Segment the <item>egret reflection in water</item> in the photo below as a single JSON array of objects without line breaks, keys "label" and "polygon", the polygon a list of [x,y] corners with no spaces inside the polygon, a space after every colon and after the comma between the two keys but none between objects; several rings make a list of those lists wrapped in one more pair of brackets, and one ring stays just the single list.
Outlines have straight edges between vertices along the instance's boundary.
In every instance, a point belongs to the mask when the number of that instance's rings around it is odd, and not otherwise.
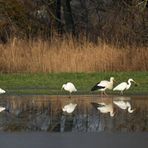
[{"label": "egret reflection in water", "polygon": [[129,97],[118,97],[114,98],[114,99],[113,103],[121,109],[123,110],[127,110],[129,113],[133,113],[135,110],[136,109],[132,109],[130,100],[132,99]]},{"label": "egret reflection in water", "polygon": [[72,103],[68,103],[70,104],[67,104],[62,108],[63,112],[66,112],[70,114],[71,113],[74,111],[77,105],[78,104]]},{"label": "egret reflection in water", "polygon": [[[0,105],[5,107],[9,109],[10,113],[2,112],[0,115],[0,131],[37,131],[60,132],[88,132],[111,131],[128,131],[126,132],[133,131],[148,131],[148,120],[147,116],[148,110],[148,101],[147,97],[139,96],[135,97],[133,96],[127,97],[121,96],[123,97],[116,97],[112,96],[104,97],[100,98],[99,96],[90,95],[84,96],[86,95],[77,96],[79,95],[74,95],[71,100],[66,96],[0,96]],[[93,102],[99,104],[103,106],[111,104],[116,114],[112,117],[109,112],[107,113],[102,113],[98,110],[91,104]],[[113,101],[127,101],[131,104],[131,108],[136,110],[131,114],[124,110],[119,108]],[[69,114],[62,111],[62,108],[66,105],[71,104],[77,104],[73,112]]]},{"label": "egret reflection in water", "polygon": [[4,107],[0,106],[0,112],[5,111],[7,109]]}]

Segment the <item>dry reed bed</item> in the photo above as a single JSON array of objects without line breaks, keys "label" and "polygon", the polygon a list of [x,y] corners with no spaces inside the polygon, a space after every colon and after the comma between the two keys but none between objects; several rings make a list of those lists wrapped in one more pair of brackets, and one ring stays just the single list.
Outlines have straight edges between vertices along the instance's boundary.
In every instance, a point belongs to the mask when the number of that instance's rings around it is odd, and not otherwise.
[{"label": "dry reed bed", "polygon": [[102,43],[98,44],[98,45],[84,41],[82,44],[71,39],[66,39],[62,40],[58,39],[55,39],[50,42],[40,40],[34,41],[24,41],[16,39],[5,45],[0,45],[0,71],[3,72],[84,72],[107,71],[143,71],[148,70],[148,63],[147,65],[148,57],[148,48],[137,48],[121,49]]}]

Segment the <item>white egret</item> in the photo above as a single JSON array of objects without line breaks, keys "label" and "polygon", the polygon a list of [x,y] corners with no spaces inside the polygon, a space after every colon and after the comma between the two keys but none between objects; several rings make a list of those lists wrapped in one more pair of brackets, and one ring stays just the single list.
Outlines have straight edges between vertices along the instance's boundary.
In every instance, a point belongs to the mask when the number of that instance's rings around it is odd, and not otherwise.
[{"label": "white egret", "polygon": [[129,113],[133,113],[134,109],[131,108],[131,106],[130,102],[121,100],[117,101],[114,101],[112,102],[120,108],[124,110],[126,110],[127,109]]},{"label": "white egret", "polygon": [[131,84],[131,82],[134,82],[136,85],[136,83],[133,79],[129,78],[131,79],[128,79],[128,84],[127,82],[123,82],[119,84],[114,88],[113,87],[113,91],[121,91],[122,96],[123,94],[123,92],[124,90],[128,90],[130,88]]},{"label": "white egret", "polygon": [[69,92],[70,93],[70,97],[72,92],[76,92],[77,90],[74,85],[74,84],[70,82],[66,82],[68,83],[62,85],[62,89],[64,89],[64,90]]},{"label": "white egret", "polygon": [[107,104],[103,102],[104,103],[98,103],[92,102],[91,104],[98,110],[102,113],[110,113],[110,115],[112,118],[115,114],[112,103]]},{"label": "white egret", "polygon": [[77,105],[77,104],[70,103],[66,105],[62,108],[63,112],[72,113],[75,109]]},{"label": "white egret", "polygon": [[114,77],[110,77],[110,81],[104,80],[103,80],[95,85],[95,86],[92,87],[91,91],[95,91],[96,90],[101,91],[101,94],[103,94],[107,95],[105,91],[107,89],[111,90],[113,87]]},{"label": "white egret", "polygon": [[6,91],[0,88],[0,94],[2,94],[6,92]]}]

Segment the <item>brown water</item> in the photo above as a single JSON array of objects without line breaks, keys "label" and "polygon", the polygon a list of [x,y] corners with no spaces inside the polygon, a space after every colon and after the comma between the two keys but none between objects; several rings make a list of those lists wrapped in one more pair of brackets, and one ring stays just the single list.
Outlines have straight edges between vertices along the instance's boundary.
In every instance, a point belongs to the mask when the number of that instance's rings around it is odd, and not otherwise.
[{"label": "brown water", "polygon": [[[87,95],[89,96],[82,95],[78,96],[76,95],[69,99],[68,96],[41,96],[43,95],[35,96],[36,95],[28,96],[10,96],[0,95],[0,105],[5,107],[10,111],[8,112],[6,111],[0,112],[0,131],[9,131],[13,132],[18,131],[35,131],[62,132],[98,132],[102,131],[123,132],[139,132],[148,131],[148,96],[116,96],[102,97],[95,95]],[[71,103],[77,105],[72,113],[67,113],[62,110],[64,106]],[[114,103],[116,102],[122,101],[122,105],[123,104],[128,102],[128,106],[131,106],[131,112],[128,112],[128,109],[122,109]],[[99,107],[106,107],[110,110],[106,113],[103,113],[96,108],[98,107],[96,103],[100,103]]]}]

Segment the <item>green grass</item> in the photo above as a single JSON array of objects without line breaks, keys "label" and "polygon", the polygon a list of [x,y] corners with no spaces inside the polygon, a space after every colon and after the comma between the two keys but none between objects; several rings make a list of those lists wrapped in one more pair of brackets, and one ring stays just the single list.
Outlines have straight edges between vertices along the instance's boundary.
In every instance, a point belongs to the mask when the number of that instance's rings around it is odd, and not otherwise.
[{"label": "green grass", "polygon": [[[132,78],[139,84],[136,88],[134,85],[129,89],[131,90],[126,91],[126,94],[148,94],[148,72],[100,72],[96,73],[59,73],[39,74],[0,74],[0,88],[7,90],[7,94],[67,94],[66,92],[62,91],[61,90],[61,85],[69,81],[73,82],[78,90],[79,91],[75,94],[89,94],[90,90],[93,85],[101,80],[110,78],[110,76],[114,76],[116,81],[117,81],[115,85],[114,86],[123,81],[127,81],[129,77],[130,78]],[[110,92],[108,93],[118,93],[116,92],[108,91]]]}]

